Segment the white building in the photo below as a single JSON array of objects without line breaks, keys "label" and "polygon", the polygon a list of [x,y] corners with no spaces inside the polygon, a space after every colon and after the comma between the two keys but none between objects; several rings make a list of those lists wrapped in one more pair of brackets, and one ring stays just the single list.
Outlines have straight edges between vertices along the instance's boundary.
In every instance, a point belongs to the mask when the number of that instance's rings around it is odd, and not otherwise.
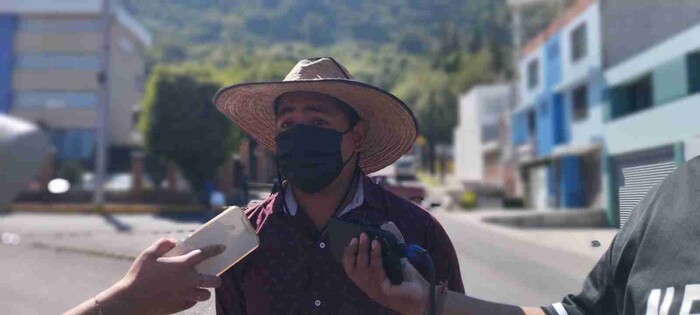
[{"label": "white building", "polygon": [[507,180],[502,161],[502,155],[507,143],[506,121],[508,116],[508,106],[511,101],[511,87],[505,84],[477,86],[460,97],[458,107],[458,122],[454,132],[454,150],[455,172],[457,179],[464,183],[476,183],[503,188]]}]

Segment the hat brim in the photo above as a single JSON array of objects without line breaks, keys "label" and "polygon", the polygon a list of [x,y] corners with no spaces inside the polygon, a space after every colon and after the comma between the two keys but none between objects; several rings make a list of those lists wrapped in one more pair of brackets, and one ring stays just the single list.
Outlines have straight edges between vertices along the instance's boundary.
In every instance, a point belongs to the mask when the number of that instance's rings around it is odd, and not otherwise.
[{"label": "hat brim", "polygon": [[366,125],[365,141],[361,151],[360,167],[367,174],[380,170],[393,163],[409,150],[415,141],[418,133],[417,123],[411,109],[393,95],[379,88],[358,81],[341,79],[320,79],[295,81],[243,83],[221,89],[214,98],[214,103],[218,109],[255,140],[272,152],[276,152],[274,100],[284,93],[302,91],[321,93],[337,98],[355,109]]}]

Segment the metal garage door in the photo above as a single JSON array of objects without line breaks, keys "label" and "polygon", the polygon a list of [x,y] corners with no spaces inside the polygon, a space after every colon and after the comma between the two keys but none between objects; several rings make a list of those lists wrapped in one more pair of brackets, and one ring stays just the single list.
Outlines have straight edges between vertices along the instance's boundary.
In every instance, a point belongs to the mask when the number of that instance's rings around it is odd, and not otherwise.
[{"label": "metal garage door", "polygon": [[619,187],[619,208],[620,228],[624,225],[635,208],[648,192],[652,189],[677,168],[674,162],[663,163],[623,168],[622,171],[624,178],[625,186]]},{"label": "metal garage door", "polygon": [[614,197],[618,207],[619,226],[622,227],[628,219],[635,208],[648,192],[661,182],[666,176],[675,170],[677,166],[674,160],[674,148],[672,144],[667,146],[615,156],[612,160],[615,172],[615,185],[614,192],[618,195]]}]

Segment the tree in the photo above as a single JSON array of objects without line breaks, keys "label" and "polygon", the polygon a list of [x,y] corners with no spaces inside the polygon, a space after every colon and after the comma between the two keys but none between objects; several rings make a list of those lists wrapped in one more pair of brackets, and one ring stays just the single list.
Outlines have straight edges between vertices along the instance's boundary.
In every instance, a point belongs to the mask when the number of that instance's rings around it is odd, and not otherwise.
[{"label": "tree", "polygon": [[435,173],[436,149],[437,144],[451,144],[452,140],[453,130],[456,124],[456,97],[448,82],[449,78],[445,73],[437,71],[421,71],[421,74],[408,74],[406,79],[393,91],[411,107],[418,122],[420,134],[426,139],[427,157],[427,167],[431,172]]},{"label": "tree", "polygon": [[427,44],[425,39],[421,36],[419,32],[411,31],[405,31],[399,35],[397,45],[400,51],[406,52],[410,54],[419,55],[425,53]]},{"label": "tree", "polygon": [[152,74],[147,86],[142,120],[140,126],[143,132],[147,151],[154,156],[173,162],[177,165],[195,192],[201,193],[205,183],[213,178],[217,169],[231,153],[232,123],[223,115],[218,112],[212,103],[212,98],[220,86],[205,69],[177,68],[158,67]]},{"label": "tree", "polygon": [[492,67],[492,58],[490,54],[487,50],[483,50],[476,54],[471,54],[464,52],[460,52],[454,53],[454,62],[452,70],[448,75],[450,76],[449,84],[453,90],[460,94],[469,90],[475,85],[494,81],[495,77],[495,73]]},{"label": "tree", "polygon": [[454,93],[445,86],[440,87],[433,87],[427,90],[417,105],[416,114],[420,128],[420,132],[426,139],[428,150],[429,169],[431,173],[435,173],[436,151],[437,145],[442,144],[451,145],[452,140],[453,130],[456,124],[456,99]]}]

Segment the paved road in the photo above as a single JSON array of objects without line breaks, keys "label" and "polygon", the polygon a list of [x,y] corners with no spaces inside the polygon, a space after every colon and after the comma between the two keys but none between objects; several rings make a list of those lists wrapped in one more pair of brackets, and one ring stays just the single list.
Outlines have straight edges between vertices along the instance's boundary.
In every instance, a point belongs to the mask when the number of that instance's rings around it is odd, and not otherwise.
[{"label": "paved road", "polygon": [[[432,211],[444,227],[451,239],[458,255],[464,284],[468,294],[478,298],[509,304],[533,306],[545,305],[560,301],[566,294],[579,292],[586,277],[615,234],[609,230],[525,230],[497,228],[480,223],[461,212],[447,212],[443,206],[450,206],[446,193],[450,186],[459,185],[448,181],[445,185],[434,187],[427,187],[426,205],[435,203],[443,205]],[[602,248],[592,249],[587,245],[593,238],[603,243]],[[504,230],[512,230],[507,233],[495,233]],[[557,246],[550,246],[558,242]]]},{"label": "paved road", "polygon": [[[597,260],[597,255],[580,255],[549,246],[545,246],[544,241],[539,242],[537,238],[566,238],[569,232],[551,231],[518,232],[517,236],[533,233],[539,237],[519,238],[506,234],[497,233],[488,225],[476,224],[471,220],[462,220],[459,215],[437,212],[436,215],[450,236],[457,251],[463,278],[467,292],[474,297],[510,304],[535,306],[549,304],[560,301],[568,293],[577,293],[580,289],[584,279]],[[598,253],[604,250],[598,249]]]},{"label": "paved road", "polygon": [[[164,236],[184,237],[189,230],[199,224],[196,218],[168,218],[140,215],[106,217],[79,215],[12,215],[0,217],[0,233],[13,232],[24,236],[19,245],[0,245],[0,314],[47,314],[62,311],[93,295],[120,278],[129,267],[130,262],[123,258],[105,257],[35,246],[49,244],[72,244],[76,246],[101,247],[132,255],[163,234],[154,234],[154,231],[174,231]],[[477,297],[504,302],[533,305],[545,304],[557,301],[567,292],[577,291],[587,271],[592,265],[592,261],[547,247],[493,233],[486,227],[463,219],[458,215],[438,211],[434,213],[443,224],[453,241],[458,253],[464,279],[468,292]],[[188,313],[193,314],[213,313],[212,305],[205,304]]]},{"label": "paved road", "polygon": [[[126,272],[131,264],[130,259],[109,254],[136,256],[141,250],[160,237],[173,237],[177,239],[184,237],[205,218],[186,216],[164,217],[145,215],[98,216],[94,215],[47,215],[22,214],[0,216],[0,235],[11,233],[21,236],[18,246],[0,243],[0,314],[58,314],[95,295],[120,279]],[[185,312],[187,314],[214,314],[212,300]],[[101,255],[85,253],[101,247],[107,255]],[[67,250],[56,250],[62,248],[75,247]],[[84,253],[75,249],[88,249]]]}]

